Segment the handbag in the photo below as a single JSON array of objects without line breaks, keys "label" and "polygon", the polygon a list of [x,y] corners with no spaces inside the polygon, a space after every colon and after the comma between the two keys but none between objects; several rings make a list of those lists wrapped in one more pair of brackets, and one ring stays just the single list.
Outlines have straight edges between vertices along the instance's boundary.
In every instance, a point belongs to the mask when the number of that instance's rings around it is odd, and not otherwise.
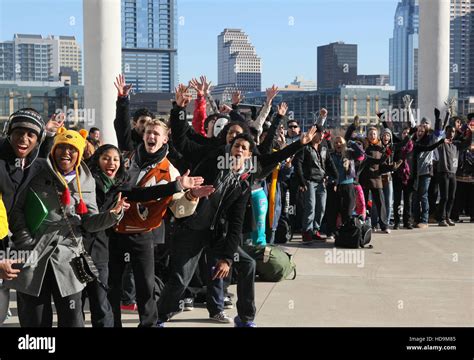
[{"label": "handbag", "polygon": [[65,210],[62,205],[61,202],[59,191],[57,191],[58,198],[63,217],[65,221],[69,228],[72,238],[75,247],[80,249],[80,253],[69,262],[72,268],[74,273],[79,281],[85,284],[97,280],[101,285],[105,287],[99,280],[99,272],[94,263],[91,257],[87,252],[84,247],[82,240],[79,241],[76,237],[72,227],[67,217]]}]

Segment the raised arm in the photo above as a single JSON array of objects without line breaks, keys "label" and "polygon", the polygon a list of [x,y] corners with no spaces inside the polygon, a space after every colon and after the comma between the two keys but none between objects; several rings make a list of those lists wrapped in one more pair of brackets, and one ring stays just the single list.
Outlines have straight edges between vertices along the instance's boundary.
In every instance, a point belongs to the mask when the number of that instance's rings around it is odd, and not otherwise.
[{"label": "raised arm", "polygon": [[116,103],[116,116],[114,122],[114,127],[117,138],[118,146],[121,151],[133,151],[134,149],[132,138],[132,131],[129,112],[129,94],[133,86],[132,84],[126,84],[125,79],[123,75],[119,75],[114,84],[118,92],[118,95]]},{"label": "raised arm", "polygon": [[249,125],[254,128],[257,129],[259,137],[261,134],[263,129],[263,125],[270,112],[273,100],[278,93],[278,89],[279,88],[274,85],[270,88],[266,89],[266,101],[261,110],[256,120],[254,121],[250,121]]}]

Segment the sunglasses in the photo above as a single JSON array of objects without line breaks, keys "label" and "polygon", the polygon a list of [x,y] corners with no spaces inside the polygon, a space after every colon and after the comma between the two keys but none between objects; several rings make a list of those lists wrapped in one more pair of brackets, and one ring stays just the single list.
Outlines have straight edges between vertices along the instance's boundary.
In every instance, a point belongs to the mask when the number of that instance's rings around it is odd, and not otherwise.
[{"label": "sunglasses", "polygon": [[298,128],[300,127],[296,125],[292,125],[287,127],[290,129],[297,128]]}]

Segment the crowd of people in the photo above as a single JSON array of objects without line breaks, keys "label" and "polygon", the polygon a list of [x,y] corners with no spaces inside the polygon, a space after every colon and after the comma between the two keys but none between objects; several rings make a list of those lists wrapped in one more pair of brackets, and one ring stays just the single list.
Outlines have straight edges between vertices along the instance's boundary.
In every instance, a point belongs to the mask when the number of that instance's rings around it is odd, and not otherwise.
[{"label": "crowd of people", "polygon": [[[53,321],[52,298],[60,327],[84,327],[84,303],[88,298],[92,327],[122,327],[121,314],[129,305],[138,312],[140,327],[162,327],[179,311],[192,310],[194,301],[205,302],[210,320],[242,327],[255,327],[255,293],[256,261],[244,251],[244,245],[255,246],[280,242],[281,231],[301,232],[303,246],[334,240],[339,228],[356,215],[370,223],[374,232],[386,234],[399,229],[426,229],[431,220],[442,226],[454,226],[462,214],[474,221],[474,113],[464,119],[447,112],[443,120],[439,110],[435,109],[433,125],[426,117],[418,125],[413,118],[396,134],[386,113],[380,115],[380,123],[363,131],[358,118],[346,129],[327,129],[328,110],[322,108],[314,125],[304,134],[297,119],[287,118],[288,106],[284,102],[273,106],[278,87],[267,88],[265,104],[258,111],[242,112],[242,94],[235,92],[230,105],[216,103],[210,94],[211,83],[203,76],[177,88],[169,119],[157,118],[149,109],[139,109],[130,118],[130,93],[133,87],[120,74],[114,83],[118,93],[114,124],[118,146],[101,143],[99,129],[66,129],[60,116],[54,116],[45,124],[40,114],[32,108],[21,109],[10,115],[0,147],[0,234],[5,254],[23,253],[28,255],[0,259],[0,324],[7,317],[10,289],[16,289],[19,319],[21,327],[52,327]],[[85,281],[77,269],[75,261],[88,253],[97,271],[94,279]],[[232,320],[224,311],[234,306],[228,286],[237,283],[237,316]],[[197,93],[192,120],[188,122],[187,107],[192,100],[191,87]],[[410,115],[411,99],[405,97],[405,109]]]}]

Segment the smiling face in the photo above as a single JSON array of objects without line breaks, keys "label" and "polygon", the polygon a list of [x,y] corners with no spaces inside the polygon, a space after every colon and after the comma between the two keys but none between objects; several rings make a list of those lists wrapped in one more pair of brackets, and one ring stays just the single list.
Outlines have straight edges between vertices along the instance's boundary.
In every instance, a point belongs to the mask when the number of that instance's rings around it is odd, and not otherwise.
[{"label": "smiling face", "polygon": [[382,139],[383,144],[386,145],[390,142],[391,138],[391,135],[388,133],[384,133]]},{"label": "smiling face", "polygon": [[35,148],[37,144],[38,138],[35,132],[31,131],[30,129],[22,128],[17,128],[12,131],[10,141],[15,154],[19,158],[26,158],[31,151]]},{"label": "smiling face", "polygon": [[368,139],[371,143],[375,143],[377,141],[378,137],[378,133],[376,129],[372,129],[368,132],[368,136],[367,137]]},{"label": "smiling face", "polygon": [[110,178],[115,178],[116,175],[120,167],[120,156],[116,149],[109,149],[102,154],[99,158],[99,166],[103,173]]},{"label": "smiling face", "polygon": [[75,147],[68,144],[59,144],[55,147],[53,155],[55,163],[59,170],[64,174],[70,173],[75,167],[78,160],[79,152]]},{"label": "smiling face", "polygon": [[163,127],[159,125],[150,124],[145,127],[145,132],[143,137],[145,149],[146,149],[147,153],[152,154],[157,152],[163,145],[167,143],[168,139],[168,131]]}]

